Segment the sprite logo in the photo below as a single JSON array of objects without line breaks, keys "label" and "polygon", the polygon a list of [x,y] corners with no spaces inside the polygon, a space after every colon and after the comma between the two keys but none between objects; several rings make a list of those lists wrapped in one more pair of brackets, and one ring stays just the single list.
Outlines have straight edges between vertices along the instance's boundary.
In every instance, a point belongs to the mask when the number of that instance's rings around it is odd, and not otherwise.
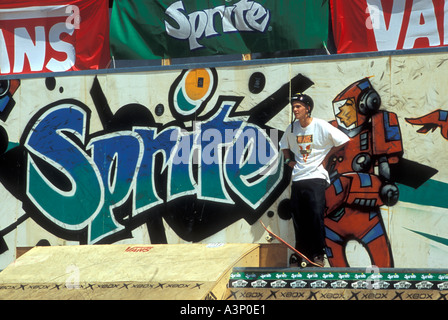
[{"label": "sprite logo", "polygon": [[165,12],[165,14],[174,20],[175,24],[171,24],[165,20],[165,28],[168,35],[179,40],[188,40],[190,49],[193,50],[205,47],[197,41],[203,38],[207,38],[221,35],[216,30],[215,22],[221,20],[222,33],[241,32],[239,31],[250,32],[263,32],[267,29],[270,19],[270,11],[255,1],[241,0],[230,6],[221,5],[214,8],[195,11],[186,15],[184,5],[182,1],[178,1],[169,6]]}]

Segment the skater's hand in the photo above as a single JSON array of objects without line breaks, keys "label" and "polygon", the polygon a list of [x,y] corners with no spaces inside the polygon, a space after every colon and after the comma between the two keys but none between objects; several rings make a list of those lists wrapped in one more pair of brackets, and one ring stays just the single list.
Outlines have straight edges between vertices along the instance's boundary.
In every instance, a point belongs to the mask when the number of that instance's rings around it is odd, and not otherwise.
[{"label": "skater's hand", "polygon": [[288,164],[289,167],[294,168],[294,166],[295,166],[297,162],[293,161],[290,161]]}]

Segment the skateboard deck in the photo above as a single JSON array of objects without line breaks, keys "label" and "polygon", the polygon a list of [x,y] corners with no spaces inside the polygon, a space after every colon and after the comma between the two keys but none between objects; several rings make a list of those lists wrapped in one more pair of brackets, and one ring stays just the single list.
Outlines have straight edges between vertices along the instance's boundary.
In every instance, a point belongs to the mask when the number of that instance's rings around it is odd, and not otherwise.
[{"label": "skateboard deck", "polygon": [[323,267],[322,265],[315,263],[312,261],[307,257],[284,240],[279,236],[272,232],[273,231],[268,230],[264,223],[261,220],[260,222],[265,230],[269,233],[268,234],[275,238],[290,249],[299,256],[305,260],[301,262],[301,267],[306,267],[308,264],[314,266],[319,267]]}]

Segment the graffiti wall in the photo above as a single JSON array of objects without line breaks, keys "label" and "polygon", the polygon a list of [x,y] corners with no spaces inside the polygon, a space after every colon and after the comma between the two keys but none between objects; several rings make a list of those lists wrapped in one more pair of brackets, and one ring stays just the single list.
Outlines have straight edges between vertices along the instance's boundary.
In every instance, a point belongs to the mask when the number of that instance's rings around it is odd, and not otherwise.
[{"label": "graffiti wall", "polygon": [[328,260],[331,266],[444,267],[448,261],[448,235],[445,228],[448,223],[448,97],[444,91],[448,86],[447,61],[443,54],[432,54],[391,56],[208,68],[30,78],[0,81],[0,200],[0,270],[15,259],[17,249],[29,246],[119,243],[179,243],[200,242],[263,243],[267,241],[260,219],[275,232],[291,242],[294,238],[289,208],[290,170],[284,165],[278,143],[292,116],[288,99],[291,92],[305,92],[315,98],[314,116],[329,121],[350,136],[350,143],[336,154],[330,154],[324,163],[333,181],[327,190],[326,231]]}]

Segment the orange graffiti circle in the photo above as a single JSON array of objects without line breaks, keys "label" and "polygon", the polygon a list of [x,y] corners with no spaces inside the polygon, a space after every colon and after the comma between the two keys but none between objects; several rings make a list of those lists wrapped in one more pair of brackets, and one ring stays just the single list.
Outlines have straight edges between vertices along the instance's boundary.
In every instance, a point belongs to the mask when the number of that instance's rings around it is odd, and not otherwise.
[{"label": "orange graffiti circle", "polygon": [[201,99],[205,96],[208,91],[210,84],[210,76],[206,69],[195,69],[190,71],[187,75],[185,79],[185,85],[186,93],[191,100],[197,100]]}]

